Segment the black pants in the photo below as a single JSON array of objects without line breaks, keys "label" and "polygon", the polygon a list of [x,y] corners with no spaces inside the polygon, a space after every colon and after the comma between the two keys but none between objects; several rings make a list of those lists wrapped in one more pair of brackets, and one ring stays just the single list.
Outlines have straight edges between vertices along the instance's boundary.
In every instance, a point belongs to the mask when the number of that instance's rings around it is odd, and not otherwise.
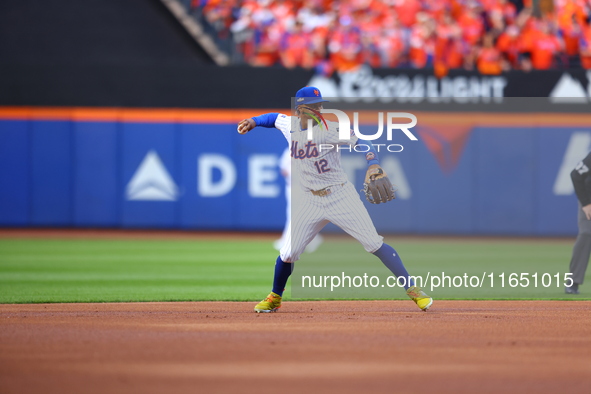
[{"label": "black pants", "polygon": [[575,244],[574,243],[572,258],[570,264],[570,271],[573,275],[572,276],[574,283],[579,284],[583,283],[591,252],[591,220],[587,220],[585,213],[583,212],[581,204],[579,202],[578,219],[578,224],[579,232]]}]

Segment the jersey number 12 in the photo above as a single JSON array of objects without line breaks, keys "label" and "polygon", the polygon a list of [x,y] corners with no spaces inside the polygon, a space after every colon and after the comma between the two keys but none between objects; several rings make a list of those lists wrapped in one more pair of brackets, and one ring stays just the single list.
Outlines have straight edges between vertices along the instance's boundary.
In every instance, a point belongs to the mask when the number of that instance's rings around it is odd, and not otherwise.
[{"label": "jersey number 12", "polygon": [[320,160],[315,162],[314,164],[319,174],[324,173],[330,171],[330,168],[328,168],[328,164],[327,160],[323,159]]}]

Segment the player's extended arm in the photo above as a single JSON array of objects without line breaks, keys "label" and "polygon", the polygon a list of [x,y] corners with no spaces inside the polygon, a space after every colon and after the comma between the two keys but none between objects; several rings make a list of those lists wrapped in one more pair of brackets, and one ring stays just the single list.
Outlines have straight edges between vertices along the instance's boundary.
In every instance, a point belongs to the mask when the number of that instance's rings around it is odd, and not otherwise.
[{"label": "player's extended arm", "polygon": [[280,113],[267,113],[251,118],[245,119],[239,122],[237,128],[238,133],[245,134],[251,130],[258,126],[269,128],[275,127],[275,123]]},{"label": "player's extended arm", "polygon": [[591,152],[586,158],[581,161],[571,173],[571,179],[578,199],[582,206],[588,220],[591,220],[591,174],[589,169],[591,166]]},{"label": "player's extended arm", "polygon": [[387,175],[380,165],[377,152],[371,141],[363,140],[358,140],[356,144],[362,144],[370,147],[366,154],[366,158],[368,165],[365,178],[363,191],[368,201],[373,204],[384,203],[395,199],[395,190]]}]

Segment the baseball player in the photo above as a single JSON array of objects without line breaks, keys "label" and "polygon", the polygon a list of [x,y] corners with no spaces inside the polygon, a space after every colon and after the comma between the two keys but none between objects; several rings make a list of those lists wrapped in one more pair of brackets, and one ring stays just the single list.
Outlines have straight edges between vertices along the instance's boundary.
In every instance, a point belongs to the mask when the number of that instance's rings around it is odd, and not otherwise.
[{"label": "baseball player", "polygon": [[[373,203],[387,202],[395,198],[393,187],[379,163],[377,152],[370,141],[359,140],[352,132],[350,139],[339,140],[338,123],[325,121],[320,112],[324,99],[316,87],[304,87],[297,92],[295,97],[296,117],[272,112],[240,121],[238,125],[238,132],[243,135],[258,126],[269,128],[276,128],[282,132],[290,147],[292,172],[299,177],[300,192],[296,193],[288,238],[284,244],[276,261],[272,292],[254,308],[255,312],[275,312],[281,305],[282,295],[293,266],[307,245],[327,223],[332,222],[359,241],[367,251],[378,257],[395,276],[402,278],[409,297],[424,311],[431,307],[434,300],[414,284],[396,251],[379,236],[354,186],[349,182],[340,162],[340,152],[335,148],[339,145],[365,144],[371,148],[366,154],[368,165],[364,187],[366,198]],[[308,127],[313,126],[310,140]]]},{"label": "baseball player", "polygon": [[565,288],[565,294],[579,294],[579,285],[583,283],[585,274],[591,253],[591,174],[589,170],[591,167],[591,153],[589,153],[575,168],[571,173],[571,177],[579,204],[578,215],[578,225],[579,231],[573,250],[570,266],[573,282],[572,286]]},{"label": "baseball player", "polygon": [[[279,165],[281,173],[285,180],[286,211],[286,220],[283,232],[281,238],[274,242],[274,248],[279,251],[288,238],[289,230],[290,232],[291,209],[292,181],[290,148],[287,147],[280,158]],[[305,251],[311,253],[315,251],[323,242],[323,237],[318,233],[311,242],[307,246]]]}]

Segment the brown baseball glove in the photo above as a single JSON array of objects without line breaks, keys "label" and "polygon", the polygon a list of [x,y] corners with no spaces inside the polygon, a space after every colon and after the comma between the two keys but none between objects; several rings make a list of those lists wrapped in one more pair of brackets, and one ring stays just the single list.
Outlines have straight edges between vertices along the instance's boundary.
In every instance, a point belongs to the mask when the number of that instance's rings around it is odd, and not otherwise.
[{"label": "brown baseball glove", "polygon": [[378,165],[374,164],[369,167],[366,173],[363,191],[368,201],[373,204],[385,203],[394,199],[395,199],[395,189],[382,168]]}]

